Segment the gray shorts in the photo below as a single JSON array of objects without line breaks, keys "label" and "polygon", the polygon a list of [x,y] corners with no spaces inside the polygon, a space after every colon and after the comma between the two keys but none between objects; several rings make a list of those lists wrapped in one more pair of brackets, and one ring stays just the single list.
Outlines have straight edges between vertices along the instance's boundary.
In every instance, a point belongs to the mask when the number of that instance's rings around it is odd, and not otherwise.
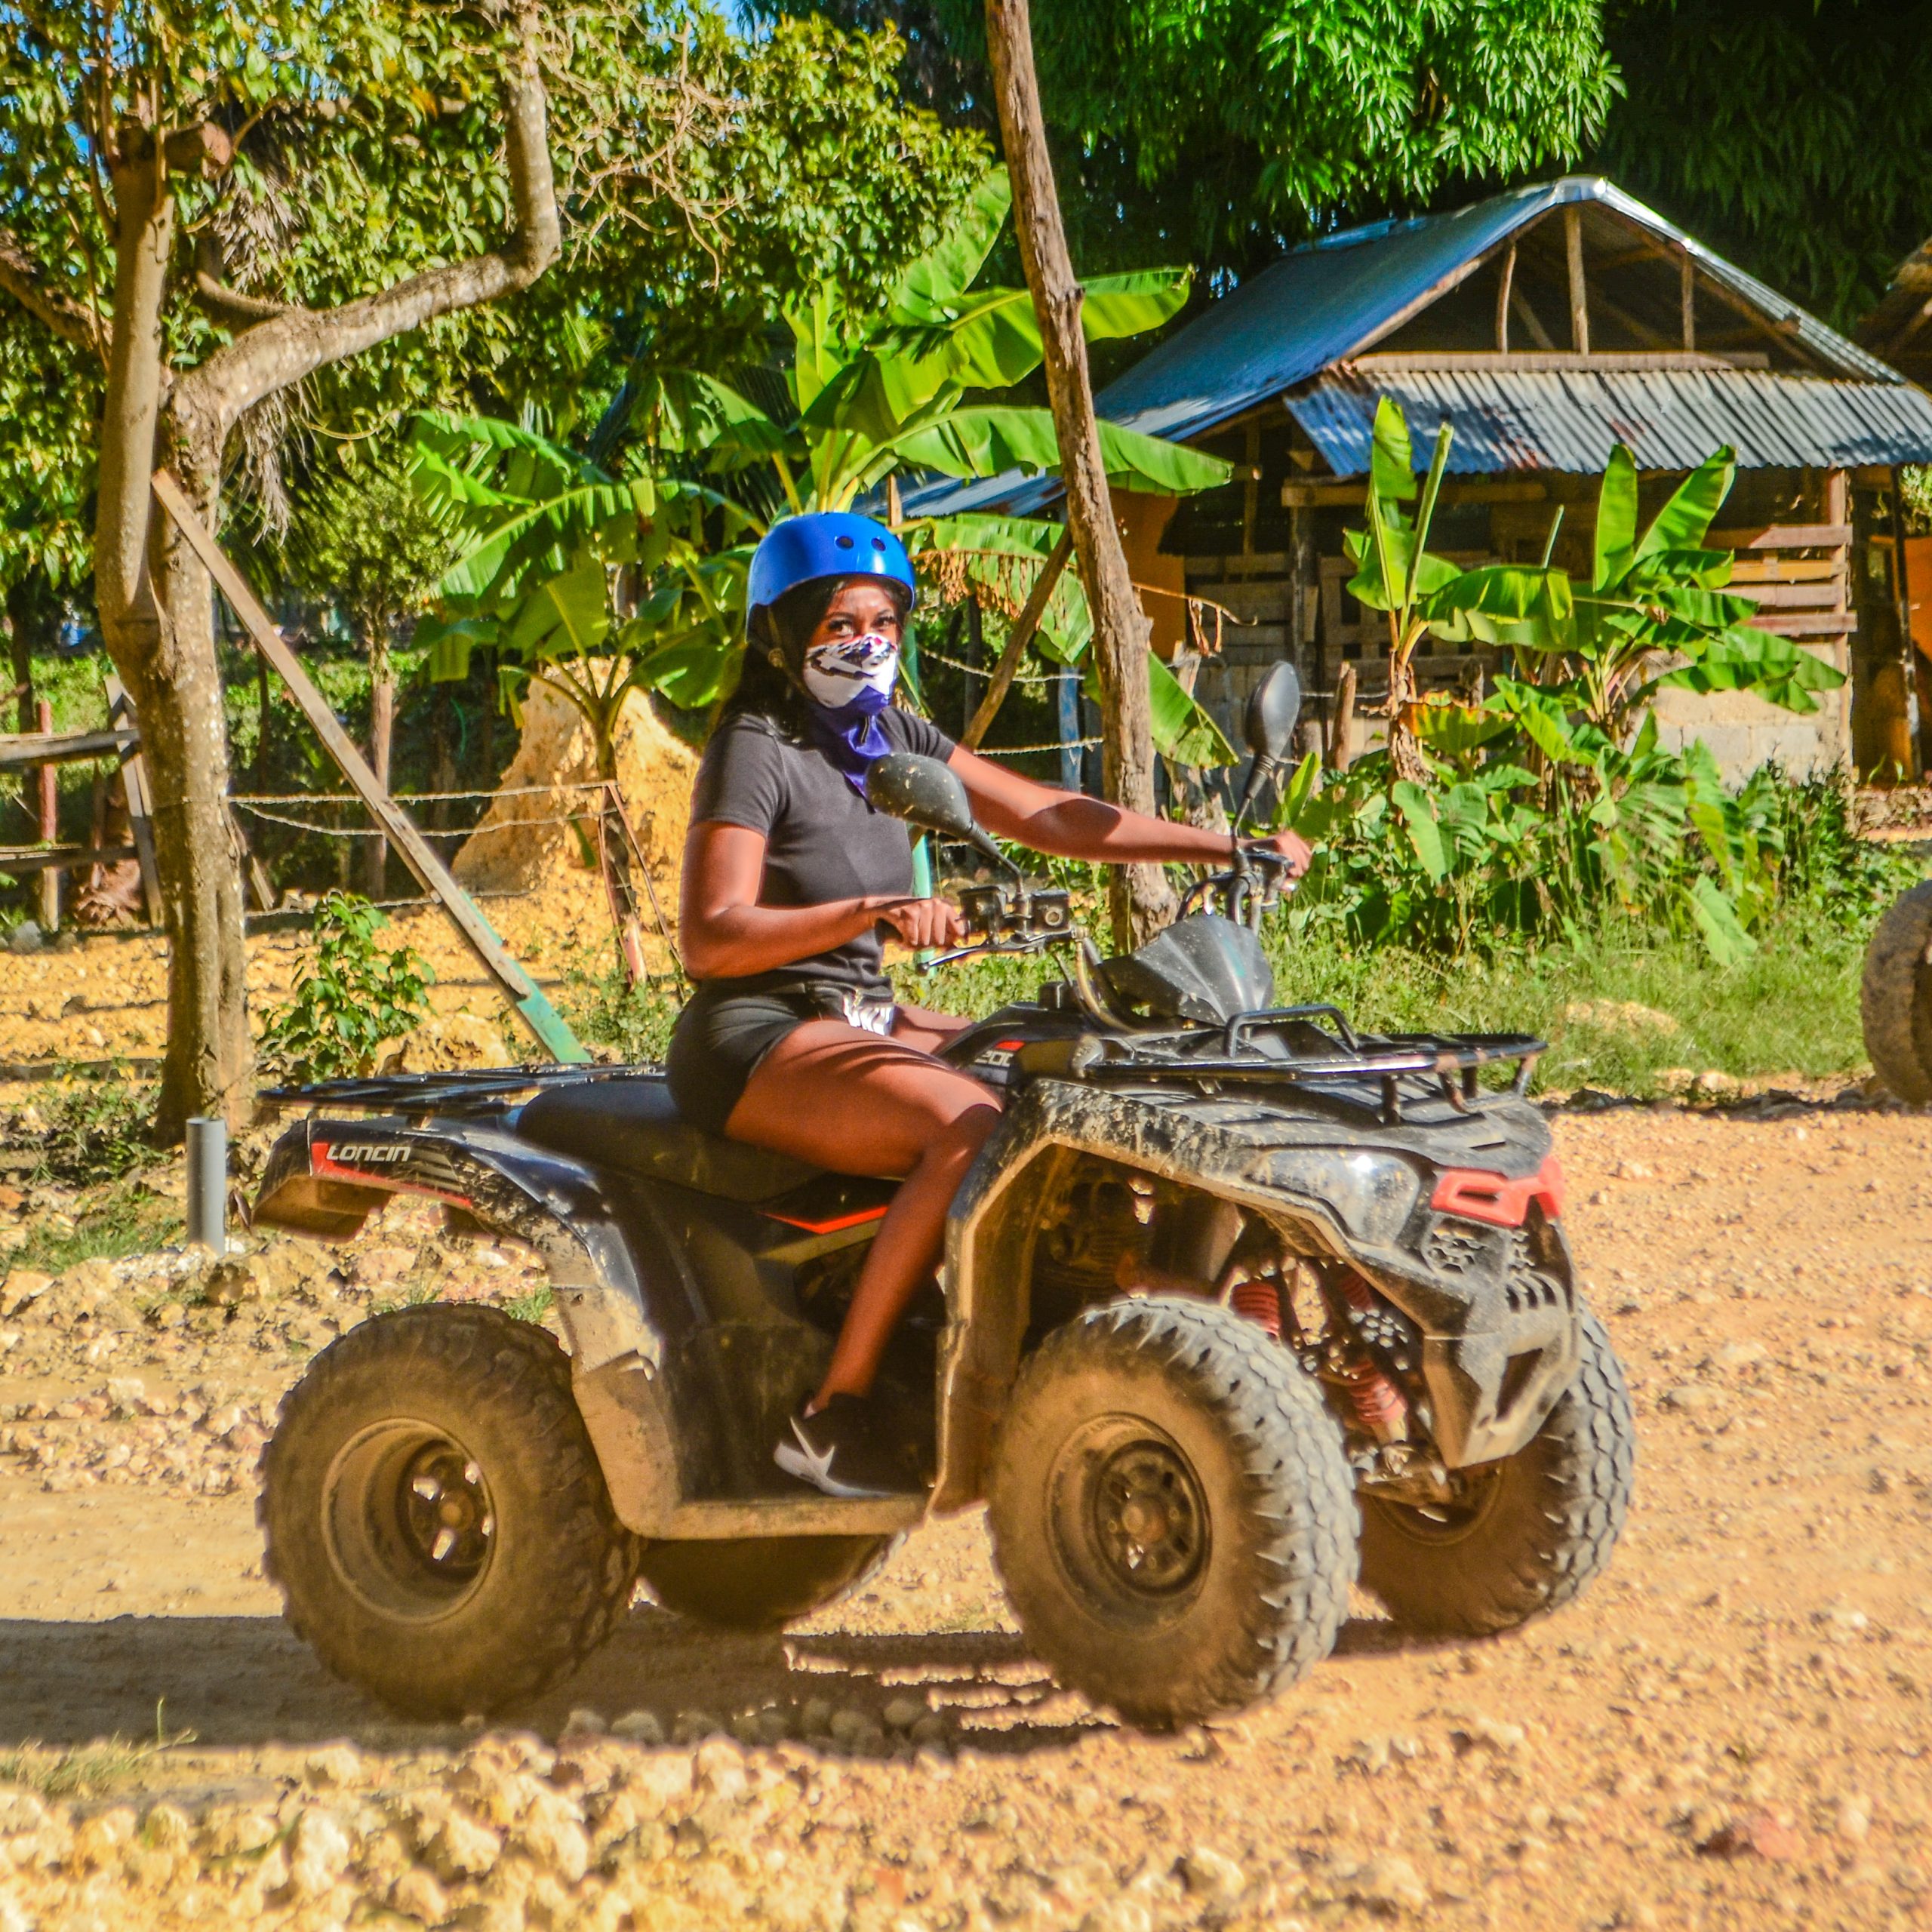
[{"label": "gray shorts", "polygon": [[756,1068],[771,1048],[797,1027],[814,1020],[834,1017],[881,1034],[890,1034],[897,1011],[890,996],[828,982],[762,992],[734,991],[721,983],[700,986],[678,1017],[666,1057],[666,1082],[681,1115],[694,1124],[720,1136]]}]

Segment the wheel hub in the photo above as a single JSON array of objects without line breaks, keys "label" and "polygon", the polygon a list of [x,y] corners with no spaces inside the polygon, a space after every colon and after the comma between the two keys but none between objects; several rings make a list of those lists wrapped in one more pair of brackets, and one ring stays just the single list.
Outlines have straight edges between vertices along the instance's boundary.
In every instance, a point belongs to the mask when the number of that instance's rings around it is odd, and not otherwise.
[{"label": "wheel hub", "polygon": [[438,1577],[454,1583],[469,1580],[480,1571],[488,1555],[495,1521],[480,1468],[448,1441],[427,1444],[412,1457],[405,1470],[398,1497],[399,1527],[411,1553]]},{"label": "wheel hub", "polygon": [[1115,1577],[1138,1592],[1164,1595],[1185,1587],[1198,1572],[1206,1552],[1205,1510],[1192,1473],[1177,1451],[1164,1443],[1143,1438],[1119,1447],[1105,1461],[1093,1490],[1094,1533],[1097,1545]]}]

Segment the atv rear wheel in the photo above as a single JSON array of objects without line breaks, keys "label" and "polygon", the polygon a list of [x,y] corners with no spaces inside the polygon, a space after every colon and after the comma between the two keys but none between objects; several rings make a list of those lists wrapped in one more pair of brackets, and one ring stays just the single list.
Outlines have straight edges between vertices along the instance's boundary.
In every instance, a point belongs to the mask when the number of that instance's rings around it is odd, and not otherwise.
[{"label": "atv rear wheel", "polygon": [[493,1309],[430,1304],[380,1315],[354,1328],[325,1351],[284,1400],[276,1432],[264,1451],[258,1518],[266,1537],[266,1573],[282,1589],[286,1618],[331,1669],[401,1712],[450,1717],[490,1712],[541,1690],[601,1645],[629,1605],[638,1569],[638,1540],[619,1523],[572,1394],[568,1358],[546,1331]]},{"label": "atv rear wheel", "polygon": [[724,1629],[746,1632],[768,1632],[802,1617],[849,1592],[884,1561],[899,1539],[872,1536],[809,1536],[721,1540],[664,1540],[647,1544],[640,1561],[642,1577],[665,1609]]},{"label": "atv rear wheel", "polygon": [[1869,944],[1861,983],[1861,1014],[1865,1045],[1881,1082],[1897,1097],[1916,1106],[1932,1104],[1932,968],[1927,968],[1928,950],[1932,950],[1932,881],[1927,881],[1905,892],[1880,921]]},{"label": "atv rear wheel", "polygon": [[1345,1614],[1355,1566],[1356,1515],[1341,1437],[1317,1389],[1281,1348],[1228,1309],[1183,1297],[1146,1297],[1092,1309],[1051,1335],[1022,1371],[995,1444],[988,1507],[995,1559],[1026,1635],[1060,1681],[1145,1727],[1167,1728],[1244,1708],[1286,1686],[1329,1654]]},{"label": "atv rear wheel", "polygon": [[1368,1494],[1363,1497],[1361,1580],[1401,1628],[1426,1635],[1487,1635],[1512,1628],[1571,1601],[1607,1564],[1626,1517],[1635,1469],[1635,1424],[1628,1391],[1608,1337],[1593,1312],[1580,1310],[1581,1360],[1575,1379],[1532,1441],[1514,1457],[1469,1472],[1464,1495],[1456,1505],[1424,1509]]}]

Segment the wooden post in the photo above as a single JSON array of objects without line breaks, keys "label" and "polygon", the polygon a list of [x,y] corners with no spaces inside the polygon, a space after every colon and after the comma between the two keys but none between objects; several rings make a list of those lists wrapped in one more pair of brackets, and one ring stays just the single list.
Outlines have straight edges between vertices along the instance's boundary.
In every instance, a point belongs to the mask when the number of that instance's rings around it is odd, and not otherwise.
[{"label": "wooden post", "polygon": [[1695,350],[1695,269],[1692,259],[1687,253],[1680,258],[1680,293],[1682,348],[1687,352]]},{"label": "wooden post", "polygon": [[1564,209],[1564,224],[1571,320],[1572,347],[1576,353],[1587,355],[1590,350],[1589,330],[1586,288],[1580,210],[1573,205]]},{"label": "wooden post", "polygon": [[[137,741],[125,754],[122,771],[131,828],[142,881],[145,906],[149,924],[158,931],[163,928],[164,915],[152,823],[151,789]],[[138,730],[138,721],[118,675],[110,673],[104,679],[111,725]]]},{"label": "wooden post", "polygon": [[[1082,295],[1069,254],[1040,102],[1027,0],[985,0],[987,45],[1006,162],[1011,177],[1016,237],[1041,331],[1044,371],[1066,493],[1068,523],[1094,620],[1092,650],[1102,703],[1103,791],[1109,801],[1130,811],[1157,814],[1147,651],[1150,626],[1136,598],[1114,515],[1102,453],[1081,316]],[[1109,869],[1114,940],[1122,951],[1143,941],[1174,917],[1178,903],[1161,866],[1138,863]]]},{"label": "wooden post", "polygon": [[[59,841],[57,768],[52,763],[42,763],[36,772],[38,836],[43,842],[51,845]],[[44,932],[53,933],[59,930],[61,869],[51,865],[42,872],[40,879],[40,926]],[[51,703],[45,700],[36,702],[35,709],[35,727],[39,734],[51,735],[54,728]]]},{"label": "wooden post", "polygon": [[986,691],[961,737],[960,743],[969,749],[977,749],[1007,696],[1027,646],[1038,628],[1047,604],[1072,552],[1074,540],[1070,528],[1059,539],[1035,580],[1024,607],[1013,624]]},{"label": "wooden post", "polygon": [[1495,336],[1497,353],[1506,354],[1509,352],[1509,321],[1518,251],[1516,242],[1510,242],[1503,257],[1495,310]]},{"label": "wooden post", "polygon": [[1254,553],[1254,535],[1259,500],[1259,472],[1261,455],[1261,426],[1258,418],[1250,420],[1244,429],[1244,457],[1248,474],[1244,483],[1241,540],[1241,555],[1244,562],[1251,565]]},{"label": "wooden post", "polygon": [[[1856,768],[1853,726],[1854,671],[1848,631],[1831,639],[1833,663],[1847,678],[1836,694],[1840,754],[1846,764]],[[1823,494],[1823,518],[1828,526],[1844,527],[1852,521],[1848,472],[1833,468],[1825,473]],[[1841,579],[1841,599],[1850,599],[1858,558],[1856,542],[1844,552],[1845,573]]]},{"label": "wooden post", "polygon": [[[1308,691],[1319,693],[1328,690],[1315,607],[1317,586],[1312,512],[1297,506],[1289,512],[1288,589],[1289,604],[1287,632],[1290,655]],[[1325,720],[1331,713],[1332,700],[1321,700],[1321,715]]]}]

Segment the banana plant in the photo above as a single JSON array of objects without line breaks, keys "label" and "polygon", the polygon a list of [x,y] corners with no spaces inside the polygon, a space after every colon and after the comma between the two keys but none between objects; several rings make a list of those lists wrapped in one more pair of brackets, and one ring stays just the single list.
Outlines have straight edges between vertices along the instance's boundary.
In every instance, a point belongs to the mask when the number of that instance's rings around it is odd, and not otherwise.
[{"label": "banana plant", "polygon": [[[629,432],[636,473],[623,476],[503,423],[425,416],[416,425],[419,486],[474,531],[475,546],[443,583],[451,650],[494,623],[506,640],[573,637],[561,606],[582,607],[592,561],[604,568],[618,603],[596,644],[628,660],[626,688],[653,688],[685,709],[710,704],[736,682],[749,552],[776,516],[872,500],[905,475],[985,478],[1015,468],[1038,474],[1058,467],[1058,449],[1049,411],[977,399],[977,392],[1010,388],[1038,368],[1044,352],[1029,294],[1023,288],[975,287],[1011,208],[1004,170],[984,177],[954,227],[879,300],[823,284],[789,312],[788,413],[776,416],[715,375],[635,368],[592,442],[608,451]],[[900,532],[929,576],[1017,608],[1060,533],[1043,520],[977,515],[904,519]],[[1228,464],[1174,444],[1103,423],[1103,454],[1115,487],[1177,494],[1217,487],[1232,473]],[[1082,323],[1091,340],[1137,334],[1168,319],[1186,299],[1187,271],[1159,269],[1096,279],[1085,286]],[[1167,755],[1216,764],[1234,755],[1213,720],[1149,657],[1157,743]],[[1066,664],[1082,657],[1092,626],[1076,577],[1062,576],[1036,635],[1041,653]],[[560,608],[526,618],[526,598]]]}]

